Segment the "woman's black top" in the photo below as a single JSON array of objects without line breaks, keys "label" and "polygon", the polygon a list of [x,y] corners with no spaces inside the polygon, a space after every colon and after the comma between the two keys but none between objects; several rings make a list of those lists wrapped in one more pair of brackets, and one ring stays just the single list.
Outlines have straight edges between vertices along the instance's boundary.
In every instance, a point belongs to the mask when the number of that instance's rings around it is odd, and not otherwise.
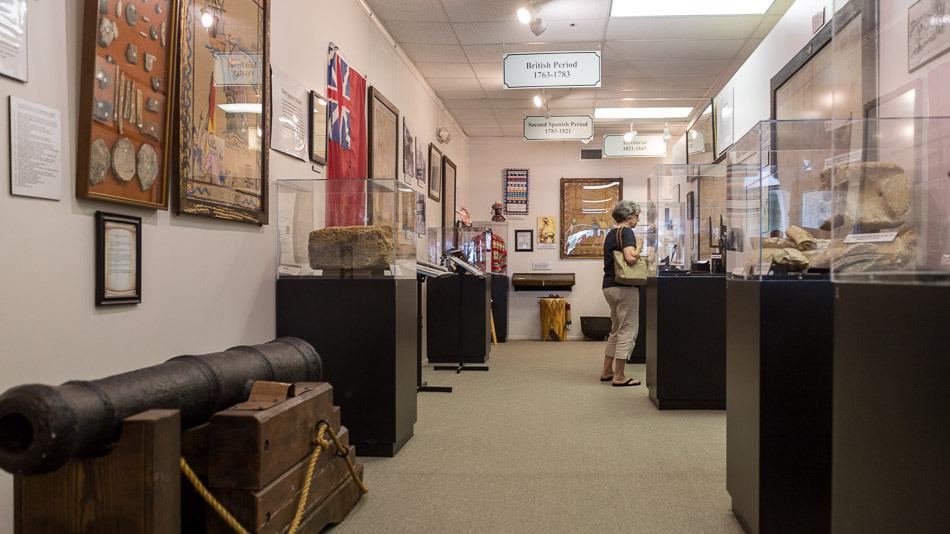
[{"label": "woman's black top", "polygon": [[[616,287],[629,287],[615,282],[615,273],[613,252],[625,248],[620,246],[617,238],[618,234],[617,229],[613,229],[606,235],[604,243],[604,269],[603,288]],[[622,232],[620,235],[624,246],[637,246],[636,238],[633,230],[627,227],[621,227]]]}]

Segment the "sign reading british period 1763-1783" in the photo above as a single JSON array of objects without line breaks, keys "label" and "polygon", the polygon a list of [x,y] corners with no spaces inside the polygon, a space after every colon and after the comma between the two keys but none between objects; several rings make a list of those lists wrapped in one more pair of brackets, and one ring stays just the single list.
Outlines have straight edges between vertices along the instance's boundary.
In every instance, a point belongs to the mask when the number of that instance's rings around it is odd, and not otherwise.
[{"label": "sign reading british period 1763-1783", "polygon": [[662,135],[638,135],[634,137],[632,141],[628,143],[624,141],[622,134],[610,134],[603,137],[603,157],[665,157],[667,147]]},{"label": "sign reading british period 1763-1783", "polygon": [[601,86],[601,55],[599,51],[577,52],[508,53],[503,55],[504,89],[535,88],[593,88]]},{"label": "sign reading british period 1763-1783", "polygon": [[593,119],[587,115],[579,115],[577,116],[553,116],[546,118],[542,116],[529,116],[524,119],[524,139],[529,140],[538,140],[542,141],[555,140],[590,140],[593,135]]}]

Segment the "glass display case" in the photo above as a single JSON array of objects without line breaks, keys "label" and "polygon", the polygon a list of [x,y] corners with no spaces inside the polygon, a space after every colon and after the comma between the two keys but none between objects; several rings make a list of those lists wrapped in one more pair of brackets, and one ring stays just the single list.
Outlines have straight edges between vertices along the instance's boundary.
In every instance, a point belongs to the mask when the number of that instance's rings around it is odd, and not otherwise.
[{"label": "glass display case", "polygon": [[836,201],[833,206],[832,231],[834,240],[831,249],[833,281],[838,282],[922,283],[950,284],[950,150],[950,118],[882,118],[834,123],[838,132],[835,136],[836,165],[828,171]]},{"label": "glass display case", "polygon": [[278,237],[277,241],[278,277],[389,278],[415,278],[417,210],[420,194],[394,180],[374,180],[278,179],[277,186]]},{"label": "glass display case", "polygon": [[[686,236],[686,214],[685,203],[679,202],[652,202],[646,204],[647,225],[645,233],[645,256],[648,262],[648,273],[653,274],[664,271],[686,271],[689,267],[689,248]],[[638,225],[637,234],[641,238]]]},{"label": "glass display case", "polygon": [[726,215],[724,219],[722,242],[726,252],[730,275],[743,278],[807,273],[828,274],[830,267],[831,224],[833,196],[829,171],[836,165],[832,152],[832,136],[842,134],[831,121],[815,120],[761,121],[728,150],[726,173]]},{"label": "glass display case", "polygon": [[428,244],[428,262],[432,264],[444,265],[445,253],[452,250],[459,250],[464,260],[484,272],[507,274],[507,246],[505,238],[507,234],[507,223],[481,222],[473,222],[473,226],[464,226],[429,228],[427,232]]}]

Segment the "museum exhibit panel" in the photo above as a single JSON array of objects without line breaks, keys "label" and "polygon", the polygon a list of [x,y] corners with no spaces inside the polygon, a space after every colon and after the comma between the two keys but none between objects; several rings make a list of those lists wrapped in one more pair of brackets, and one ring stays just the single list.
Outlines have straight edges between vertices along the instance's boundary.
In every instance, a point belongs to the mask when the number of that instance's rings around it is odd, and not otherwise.
[{"label": "museum exhibit panel", "polygon": [[747,532],[829,532],[830,522],[832,359],[834,290],[829,276],[832,214],[831,203],[832,134],[826,121],[761,121],[729,149],[727,159],[727,208],[725,244],[729,274],[726,291],[726,327],[727,485],[734,513]]},{"label": "museum exhibit panel", "polygon": [[[481,364],[488,361],[491,349],[492,293],[492,275],[482,270],[478,265],[489,265],[491,261],[491,233],[476,227],[453,226],[427,229],[429,257],[429,263],[448,267],[453,274],[427,280],[426,313],[427,356],[430,363],[449,364]],[[457,256],[464,265],[451,261],[452,256]]]},{"label": "museum exhibit panel", "polygon": [[[837,128],[833,139],[836,161],[831,178],[834,195],[832,273],[836,294],[834,313],[834,355],[832,525],[833,532],[895,531],[934,532],[945,530],[950,514],[945,504],[950,498],[950,469],[946,452],[950,447],[950,430],[946,424],[950,399],[946,385],[950,377],[948,359],[950,308],[950,113],[947,97],[947,75],[950,64],[946,3],[932,0],[912,1],[883,0],[872,4],[861,3],[855,20],[863,20],[861,32],[847,31],[850,24],[835,24],[833,78],[835,87],[850,88],[854,103],[835,98],[834,118],[860,118]],[[855,8],[835,0],[836,14]],[[875,387],[882,379],[893,385],[883,390]],[[875,436],[868,424],[887,431]],[[859,67],[854,66],[854,57],[862,57]]]},{"label": "museum exhibit panel", "polygon": [[655,167],[649,178],[653,198],[660,199],[646,210],[651,275],[644,290],[646,294],[646,383],[651,399],[659,409],[725,409],[725,345],[726,281],[724,273],[709,273],[713,248],[708,244],[709,234],[703,215],[721,225],[725,187],[725,165],[662,164]]},{"label": "museum exhibit panel", "polygon": [[326,380],[334,385],[353,443],[360,447],[360,454],[370,456],[393,456],[412,437],[416,414],[416,344],[417,302],[415,208],[419,194],[393,180],[319,179],[281,179],[277,181],[277,242],[276,327],[279,336],[296,336],[320,347]]}]

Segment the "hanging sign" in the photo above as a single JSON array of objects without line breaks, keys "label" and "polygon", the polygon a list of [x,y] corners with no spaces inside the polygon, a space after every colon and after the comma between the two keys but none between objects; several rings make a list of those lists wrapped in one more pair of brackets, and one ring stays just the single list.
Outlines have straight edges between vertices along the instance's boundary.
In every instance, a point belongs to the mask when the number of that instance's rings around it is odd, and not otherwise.
[{"label": "hanging sign", "polygon": [[629,143],[624,142],[623,138],[623,134],[610,134],[603,137],[603,157],[607,158],[614,157],[665,157],[667,149],[666,142],[661,135],[638,135]]},{"label": "hanging sign", "polygon": [[552,116],[548,118],[541,116],[529,116],[524,119],[524,139],[529,140],[590,140],[593,135],[593,119],[587,115],[580,115],[576,116]]},{"label": "hanging sign", "polygon": [[601,86],[601,55],[599,51],[581,52],[507,53],[503,55],[504,89],[529,88],[588,88]]}]

